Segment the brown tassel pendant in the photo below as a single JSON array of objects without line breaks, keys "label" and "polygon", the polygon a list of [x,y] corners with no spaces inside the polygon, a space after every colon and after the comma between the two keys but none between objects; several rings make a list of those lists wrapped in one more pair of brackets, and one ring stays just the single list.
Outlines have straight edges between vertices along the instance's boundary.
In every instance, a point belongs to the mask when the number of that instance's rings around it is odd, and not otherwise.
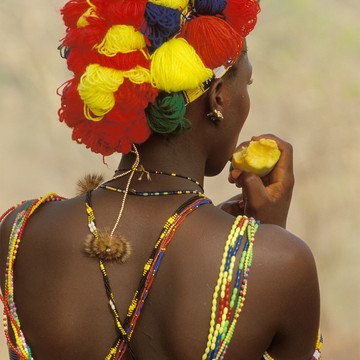
[{"label": "brown tassel pendant", "polygon": [[91,190],[95,190],[104,180],[104,178],[102,174],[86,174],[84,177],[77,182],[77,188],[76,195],[79,196],[86,194],[87,192]]},{"label": "brown tassel pendant", "polygon": [[120,235],[120,236],[115,235],[111,236],[110,230],[97,230],[97,235],[89,234],[85,241],[85,251],[89,256],[94,257],[98,257],[100,260],[105,261],[124,263],[127,261],[131,254],[131,247],[129,243],[125,237]]}]

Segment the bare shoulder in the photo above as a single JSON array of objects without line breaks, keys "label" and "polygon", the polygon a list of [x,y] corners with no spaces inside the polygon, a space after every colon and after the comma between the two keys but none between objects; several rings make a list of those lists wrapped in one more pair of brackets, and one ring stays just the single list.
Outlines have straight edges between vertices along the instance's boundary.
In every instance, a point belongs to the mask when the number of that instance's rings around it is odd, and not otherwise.
[{"label": "bare shoulder", "polygon": [[317,271],[314,257],[310,248],[303,240],[282,228],[271,225],[261,225],[258,230],[255,249],[253,272],[254,292],[266,294],[266,303],[271,315],[269,319],[271,326],[274,330],[273,338],[269,350],[270,354],[276,358],[309,359],[314,352],[319,327],[320,307],[320,298]]},{"label": "bare shoulder", "polygon": [[[255,236],[254,249],[254,254],[252,276],[257,279],[253,282],[263,287],[269,287],[269,285],[280,293],[286,293],[288,297],[293,288],[295,295],[298,291],[298,286],[304,286],[303,290],[310,289],[312,284],[315,297],[318,291],[317,278],[317,272],[314,257],[310,248],[303,240],[286,230],[276,225],[260,224]],[[199,227],[197,231],[206,234],[207,242],[212,240],[212,245],[219,244],[224,247],[227,237],[236,218],[220,210],[208,208],[204,213],[203,226]],[[212,246],[212,252],[215,257],[218,246]]]},{"label": "bare shoulder", "polygon": [[[306,271],[313,271],[315,268],[314,258],[310,248],[303,240],[286,230],[276,225],[264,225],[260,225],[257,235],[257,249],[259,260],[263,261],[265,265],[280,268],[286,268],[285,274],[289,274],[293,272]],[[295,276],[297,274],[291,274]]]},{"label": "bare shoulder", "polygon": [[[26,226],[26,230],[23,234],[24,238],[32,237],[32,242],[31,243],[35,250],[40,247],[45,251],[45,247],[41,247],[41,242],[45,240],[45,235],[54,234],[63,234],[65,230],[64,223],[70,223],[76,221],[75,213],[79,213],[80,206],[84,203],[75,198],[70,200],[51,202],[46,202],[37,208],[37,209],[30,218]],[[7,253],[8,253],[9,241],[14,225],[18,216],[22,216],[28,208],[28,204],[32,203],[35,199],[24,202],[20,205],[14,208],[8,215],[4,217],[0,224],[0,280],[3,285]],[[21,245],[25,247],[27,246],[26,241]],[[48,241],[48,235],[46,241]]]},{"label": "bare shoulder", "polygon": [[[297,272],[300,270],[312,272],[315,268],[314,258],[308,245],[300,238],[286,230],[276,225],[260,224],[255,237],[255,263],[260,265],[267,270],[271,269],[276,270],[284,267],[288,270],[285,272],[288,276],[292,271]],[[212,239],[217,242],[224,244],[227,237],[235,221],[235,217],[221,210],[214,207],[207,207],[203,212],[199,213],[199,217],[194,218],[194,223],[198,222],[204,224],[201,226],[191,226]]]},{"label": "bare shoulder", "polygon": [[[84,202],[80,197],[70,199],[58,198],[64,201],[45,201],[39,206],[35,206],[38,208],[33,213],[29,222],[29,227],[36,228],[36,223],[42,223],[42,230],[45,226],[49,227],[60,221],[49,221],[51,218],[60,220],[64,218],[71,219],[75,213],[78,213]],[[2,240],[0,244],[2,250],[4,243],[9,237],[16,218],[26,210],[29,203],[33,203],[36,199],[23,202],[20,206],[18,206],[6,216],[0,224],[0,235]]]},{"label": "bare shoulder", "polygon": [[256,237],[254,255],[254,273],[262,277],[264,281],[259,281],[263,285],[264,282],[270,284],[272,289],[278,294],[280,299],[286,293],[285,301],[294,306],[297,300],[307,296],[312,299],[318,297],[318,288],[316,264],[311,250],[307,244],[300,238],[280,227],[275,225],[260,225]]},{"label": "bare shoulder", "polygon": [[[282,228],[274,225],[260,224],[255,236],[253,260],[248,280],[248,289],[245,307],[240,319],[240,328],[247,328],[247,332],[237,331],[236,342],[244,355],[245,352],[249,358],[259,358],[267,350],[274,358],[303,360],[310,358],[315,348],[319,324],[320,303],[319,298],[319,288],[315,261],[311,249],[303,240]],[[216,264],[220,264],[220,259],[226,239],[235,220],[233,216],[209,208],[202,213],[204,226],[198,227],[197,231],[201,234],[205,234],[206,240],[204,247],[208,249],[203,261],[205,266],[210,269]],[[235,346],[233,357],[237,357]],[[211,240],[211,247],[207,246]],[[256,345],[252,342],[256,338]]]}]

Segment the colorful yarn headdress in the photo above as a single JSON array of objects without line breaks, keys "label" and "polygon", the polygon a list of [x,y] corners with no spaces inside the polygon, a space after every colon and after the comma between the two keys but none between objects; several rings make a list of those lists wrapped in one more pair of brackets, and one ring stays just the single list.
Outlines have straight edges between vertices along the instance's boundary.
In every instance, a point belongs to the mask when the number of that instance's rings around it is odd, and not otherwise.
[{"label": "colorful yarn headdress", "polygon": [[212,78],[222,76],[238,58],[244,46],[244,39],[254,27],[260,10],[258,0],[71,0],[61,10],[67,31],[60,47],[62,56],[66,58],[69,69],[74,76],[61,87],[61,106],[58,117],[72,129],[72,139],[83,144],[94,152],[106,156],[115,152],[124,153],[130,152],[133,144],[140,144],[146,141],[152,133],[177,134],[192,125],[185,119],[186,105],[205,92]]}]

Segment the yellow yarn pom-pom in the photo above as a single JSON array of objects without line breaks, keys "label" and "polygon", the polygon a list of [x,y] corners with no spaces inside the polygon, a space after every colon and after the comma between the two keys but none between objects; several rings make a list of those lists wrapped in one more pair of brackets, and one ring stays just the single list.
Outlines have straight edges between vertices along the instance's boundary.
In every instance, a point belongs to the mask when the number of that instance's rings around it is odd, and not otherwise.
[{"label": "yellow yarn pom-pom", "polygon": [[142,49],[146,46],[145,40],[143,34],[135,30],[134,26],[122,25],[113,25],[107,32],[102,42],[95,47],[99,53],[110,57],[114,56],[119,53],[127,53]]},{"label": "yellow yarn pom-pom", "polygon": [[[78,87],[78,92],[85,105],[84,109],[84,113],[87,119],[94,121],[100,121],[107,113],[111,111],[115,104],[114,92],[116,92],[124,80],[123,72],[121,71],[101,66],[98,64],[91,64],[87,66],[85,73],[81,77]],[[95,117],[91,115],[91,113],[95,115]]]},{"label": "yellow yarn pom-pom", "polygon": [[202,84],[204,81],[212,77],[213,73],[211,69],[205,67],[205,66],[193,47],[183,38],[176,38],[168,41],[158,48],[153,54],[151,64],[152,85],[160,90],[163,90],[167,92],[173,92],[190,90],[195,88]]},{"label": "yellow yarn pom-pom", "polygon": [[149,2],[166,7],[172,8],[175,9],[185,9],[187,6],[189,2],[189,0],[149,0]]},{"label": "yellow yarn pom-pom", "polygon": [[123,76],[128,79],[132,82],[136,84],[149,83],[151,83],[151,77],[150,72],[149,70],[145,68],[140,66],[136,66],[135,68],[123,72]]}]

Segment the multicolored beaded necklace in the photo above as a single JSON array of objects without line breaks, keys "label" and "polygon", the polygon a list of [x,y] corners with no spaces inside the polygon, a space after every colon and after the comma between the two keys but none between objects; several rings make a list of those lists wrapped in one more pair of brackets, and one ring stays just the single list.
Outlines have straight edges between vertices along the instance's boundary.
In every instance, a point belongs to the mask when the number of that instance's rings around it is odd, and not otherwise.
[{"label": "multicolored beaded necklace", "polygon": [[[247,283],[253,256],[253,247],[255,236],[259,223],[252,218],[248,218],[245,216],[239,216],[235,220],[225,245],[217,282],[213,295],[208,338],[206,349],[201,360],[223,359],[234,332],[240,314],[244,306],[247,290]],[[236,256],[240,248],[243,238],[247,232],[247,237],[240,259],[237,270],[235,268]],[[236,270],[236,275],[235,284],[231,290],[233,275]]]},{"label": "multicolored beaded necklace", "polygon": [[[190,214],[199,207],[206,204],[210,204],[211,200],[201,196],[195,196],[183,203],[167,221],[164,226],[149,258],[144,266],[142,277],[128,309],[127,314],[123,323],[120,320],[114,297],[104,263],[99,259],[99,266],[102,273],[110,308],[114,316],[116,326],[119,331],[119,338],[104,360],[117,360],[122,358],[128,348],[133,359],[136,359],[129,344],[131,338],[137,322],[141,314],[141,310],[148,295],[168,245],[169,245],[177,229]],[[95,216],[91,204],[91,192],[87,198],[87,209],[89,228],[93,235],[97,236]]]},{"label": "multicolored beaded necklace", "polygon": [[[55,194],[51,193],[36,200],[25,202],[23,203],[24,209],[20,212],[19,212],[12,228],[9,240],[9,249],[6,263],[5,280],[5,292],[3,296],[0,295],[0,299],[3,303],[4,307],[4,312],[3,319],[5,336],[12,352],[17,355],[20,359],[33,360],[33,358],[30,347],[27,345],[24,334],[21,330],[21,325],[14,299],[14,265],[22,236],[26,225],[30,217],[40,205],[48,202],[59,201],[65,199]],[[12,343],[9,334],[9,325],[10,323],[15,339],[15,344]],[[1,216],[0,222],[11,211],[15,209],[14,207]]]}]

